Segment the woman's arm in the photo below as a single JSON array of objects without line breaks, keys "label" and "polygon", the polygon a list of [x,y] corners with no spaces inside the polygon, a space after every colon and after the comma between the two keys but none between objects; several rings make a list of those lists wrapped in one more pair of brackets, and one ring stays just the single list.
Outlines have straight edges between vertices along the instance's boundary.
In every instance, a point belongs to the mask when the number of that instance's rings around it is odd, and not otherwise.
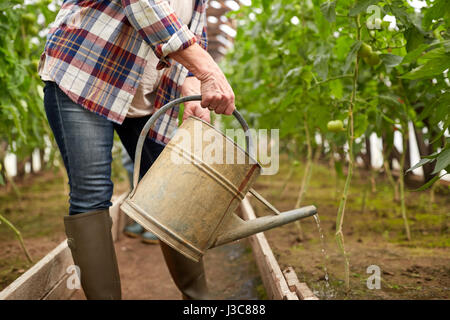
[{"label": "woman's arm", "polygon": [[184,49],[174,52],[168,56],[180,63],[193,73],[196,78],[200,81],[200,90],[202,97],[201,107],[216,111],[214,112],[221,114],[231,115],[235,108],[234,101],[234,93],[225,76],[219,67],[210,55],[196,43]]}]

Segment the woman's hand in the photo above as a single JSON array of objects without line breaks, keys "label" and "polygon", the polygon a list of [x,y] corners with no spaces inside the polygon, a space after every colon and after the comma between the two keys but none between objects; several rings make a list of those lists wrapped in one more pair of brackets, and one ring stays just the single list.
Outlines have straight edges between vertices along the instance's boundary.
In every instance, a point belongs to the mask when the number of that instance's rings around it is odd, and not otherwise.
[{"label": "woman's hand", "polygon": [[222,114],[231,115],[235,109],[234,100],[235,98],[234,93],[225,76],[219,67],[208,53],[196,43],[185,49],[170,54],[170,57],[179,62],[195,75],[196,78],[201,81],[200,90],[202,97],[201,106],[210,110],[214,110],[218,114]]},{"label": "woman's hand", "polygon": [[184,103],[185,109],[184,108],[183,120],[185,120],[190,116],[194,116],[199,118],[209,123],[210,123],[210,110],[206,109],[201,106],[200,101],[190,101]]},{"label": "woman's hand", "polygon": [[[202,108],[200,101],[189,101],[184,103],[184,109],[183,120],[186,120],[190,115],[195,116],[205,121],[210,122],[210,112],[207,108]],[[181,91],[183,96],[199,95],[201,89],[201,83],[197,78],[193,77],[187,77],[182,87]]]}]

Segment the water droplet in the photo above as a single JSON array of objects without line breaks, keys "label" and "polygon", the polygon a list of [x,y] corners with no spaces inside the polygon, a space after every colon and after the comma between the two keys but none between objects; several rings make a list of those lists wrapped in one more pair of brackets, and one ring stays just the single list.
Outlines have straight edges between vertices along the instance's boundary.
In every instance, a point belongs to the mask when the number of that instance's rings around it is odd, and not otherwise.
[{"label": "water droplet", "polygon": [[313,216],[316,222],[316,223],[320,237],[322,246],[321,253],[322,251],[323,261],[323,267],[325,275],[324,278],[326,282],[326,286],[328,289],[330,285],[329,282],[328,269],[327,267],[328,257],[325,245],[325,240],[323,231],[320,224],[320,219],[318,214],[317,214]]}]

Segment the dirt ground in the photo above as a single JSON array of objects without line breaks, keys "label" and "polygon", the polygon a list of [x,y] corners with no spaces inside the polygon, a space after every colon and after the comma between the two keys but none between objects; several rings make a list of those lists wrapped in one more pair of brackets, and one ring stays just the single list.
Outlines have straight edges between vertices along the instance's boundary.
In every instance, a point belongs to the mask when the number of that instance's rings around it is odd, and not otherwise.
[{"label": "dirt ground", "polygon": [[[315,205],[318,209],[324,236],[324,245],[322,245],[315,219],[309,218],[301,221],[300,228],[295,224],[290,224],[265,233],[281,267],[293,266],[301,281],[307,282],[311,289],[322,299],[450,299],[450,241],[449,232],[450,198],[448,186],[440,188],[439,193],[435,192],[435,202],[430,204],[429,192],[406,192],[406,204],[412,236],[411,242],[405,239],[403,221],[401,217],[400,204],[393,201],[392,187],[381,177],[376,177],[376,193],[370,190],[370,179],[361,172],[355,174],[344,219],[345,246],[350,263],[350,292],[345,291],[343,258],[337,247],[335,239],[336,217],[339,202],[335,195],[336,183],[332,173],[325,164],[313,166],[311,182],[302,205]],[[282,193],[289,169],[283,166],[277,176],[262,176],[255,187],[281,210],[293,209],[300,187],[303,173],[301,165],[287,184],[286,191]],[[368,273],[367,268],[372,265],[378,266],[381,273],[381,289],[368,289],[367,282],[373,271]],[[252,199],[257,215],[264,215],[268,212]],[[340,180],[338,190],[343,187],[344,182]],[[326,282],[325,265],[329,278]]]},{"label": "dirt ground", "polygon": [[[36,175],[17,184],[21,194],[20,199],[10,190],[0,189],[0,212],[8,219],[21,231],[26,246],[35,263],[58,245],[65,237],[62,217],[67,213],[68,206],[67,199],[67,191],[64,180],[59,172],[46,171]],[[139,239],[133,239],[122,235],[116,245],[116,249],[121,277],[123,299],[180,299],[181,295],[172,280],[163,258],[159,245],[150,245],[141,243]],[[208,283],[213,299],[256,299],[264,296],[263,286],[247,240],[208,250],[204,260]],[[27,261],[13,232],[4,225],[0,225],[0,290],[3,289],[33,265]],[[127,181],[119,176],[115,180],[115,195],[127,191]],[[84,293],[80,290],[73,295],[72,299],[84,299]]]},{"label": "dirt ground", "polygon": [[[181,300],[181,295],[174,283],[165,264],[159,245],[150,245],[141,243],[138,239],[129,238],[124,236],[116,244],[116,249],[122,288],[122,298],[126,300],[130,299],[147,300]],[[244,241],[219,247],[208,251],[204,258],[204,262],[209,290],[213,299],[240,299],[251,300],[259,298],[257,289],[261,282],[252,255],[248,249],[248,243]],[[72,300],[85,299],[83,292],[79,290],[73,295]]]}]

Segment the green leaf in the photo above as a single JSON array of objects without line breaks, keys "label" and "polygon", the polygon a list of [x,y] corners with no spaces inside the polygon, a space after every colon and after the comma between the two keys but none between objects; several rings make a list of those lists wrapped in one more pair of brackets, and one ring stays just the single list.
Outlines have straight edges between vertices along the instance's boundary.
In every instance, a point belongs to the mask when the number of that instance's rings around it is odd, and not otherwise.
[{"label": "green leaf", "polygon": [[411,191],[423,191],[430,187],[431,186],[442,177],[447,174],[444,174],[440,176],[437,175],[430,180],[422,186],[419,188]]},{"label": "green leaf", "polygon": [[270,0],[262,0],[263,9],[266,10],[268,10],[270,7]]},{"label": "green leaf", "polygon": [[380,57],[385,65],[388,67],[394,67],[398,65],[402,62],[403,58],[403,57],[397,55],[391,54],[380,54]]},{"label": "green leaf", "polygon": [[357,138],[364,134],[367,129],[368,125],[368,121],[367,116],[365,113],[356,113],[354,117],[354,137]]},{"label": "green leaf", "polygon": [[432,174],[437,174],[442,170],[443,170],[448,166],[450,165],[450,148],[445,148],[439,155],[437,158],[435,168]]},{"label": "green leaf", "polygon": [[434,161],[434,159],[432,159],[422,158],[421,160],[412,167],[407,170],[406,169],[406,173],[410,172],[430,162]]},{"label": "green leaf", "polygon": [[379,95],[379,97],[378,97],[380,102],[384,103],[389,106],[399,106],[401,105],[399,101],[398,102],[398,97],[389,95]]},{"label": "green leaf", "polygon": [[320,6],[320,9],[326,19],[331,23],[335,22],[336,18],[336,13],[335,9],[336,5],[335,1],[328,1],[324,3],[323,2]]},{"label": "green leaf", "polygon": [[350,67],[352,63],[355,59],[356,55],[360,48],[362,44],[362,41],[358,40],[359,41],[355,41],[352,46],[350,51],[347,56],[346,59],[343,69],[343,74],[346,74]]},{"label": "green leaf", "polygon": [[409,52],[408,53],[407,55],[403,57],[402,64],[411,63],[416,61],[422,54],[428,46],[427,44],[421,44],[420,46],[413,50]]},{"label": "green leaf", "polygon": [[338,161],[337,160],[334,164],[335,166],[335,170],[339,178],[344,179],[342,178],[346,178],[345,177],[343,170],[342,162]]},{"label": "green leaf", "polygon": [[[450,115],[450,92],[445,92],[436,98],[436,100],[432,103],[427,104],[419,115],[417,119],[418,121],[422,121],[426,118],[431,117],[429,116],[433,113],[437,114]],[[445,116],[443,117],[438,117],[438,121],[444,120]],[[442,131],[445,131],[445,127],[443,129]]]},{"label": "green leaf", "polygon": [[17,5],[17,1],[4,1],[6,2],[0,3],[0,11],[5,11],[5,10],[10,8],[14,6],[16,3]]},{"label": "green leaf", "polygon": [[427,29],[429,28],[432,22],[432,20],[437,20],[442,17],[444,17],[445,14],[449,15],[450,13],[450,7],[448,1],[449,0],[435,0],[432,6],[426,10],[424,15],[423,22],[424,27]]},{"label": "green leaf", "polygon": [[425,37],[423,31],[413,25],[404,32],[404,36],[407,42],[406,45],[406,50],[409,52],[414,50],[421,46],[424,42],[425,41]]},{"label": "green leaf", "polygon": [[435,76],[440,75],[447,69],[450,68],[450,54],[446,54],[441,57],[428,60],[425,64],[418,67],[400,77],[401,78],[413,80],[416,79],[424,79],[431,78]]},{"label": "green leaf", "polygon": [[398,20],[403,24],[408,27],[410,27],[412,23],[412,20],[407,12],[405,7],[402,2],[397,2],[392,5],[385,6],[387,7],[385,8],[389,8],[396,18]]},{"label": "green leaf", "polygon": [[350,9],[349,14],[351,16],[355,16],[366,10],[370,5],[376,4],[382,0],[359,0],[355,5],[355,6]]},{"label": "green leaf", "polygon": [[329,83],[330,89],[331,94],[337,99],[341,99],[343,96],[343,85],[341,81],[332,81],[330,82]]},{"label": "green leaf", "polygon": [[436,159],[438,157],[439,153],[440,152],[435,152],[429,155],[423,156],[424,158],[431,159]]},{"label": "green leaf", "polygon": [[314,67],[319,77],[324,80],[327,79],[328,73],[328,61],[329,57],[326,55],[319,55],[316,59],[314,63]]}]

